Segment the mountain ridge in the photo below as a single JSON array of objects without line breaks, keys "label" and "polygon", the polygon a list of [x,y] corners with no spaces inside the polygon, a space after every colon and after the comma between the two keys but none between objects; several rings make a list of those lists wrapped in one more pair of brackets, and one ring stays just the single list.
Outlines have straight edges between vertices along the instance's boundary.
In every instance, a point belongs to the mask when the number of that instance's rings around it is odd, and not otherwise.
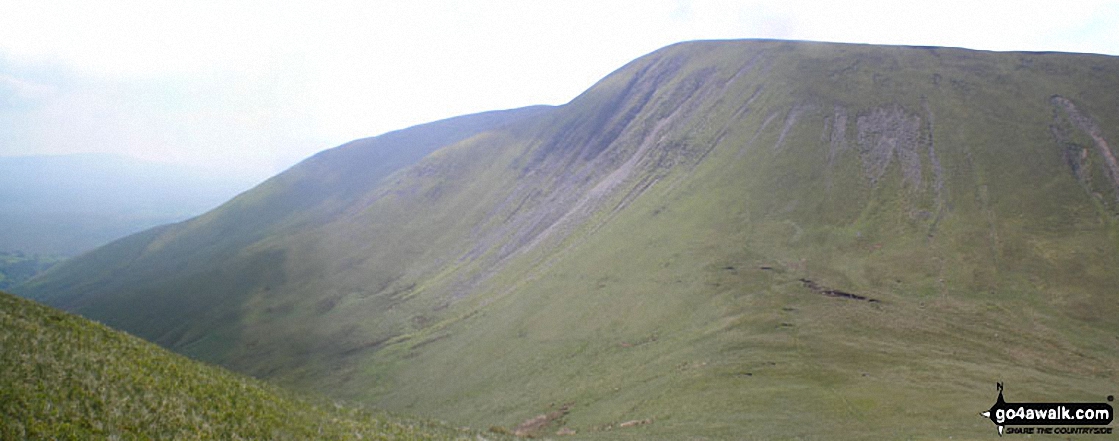
[{"label": "mountain ridge", "polygon": [[[362,161],[333,161],[322,153],[211,213],[177,226],[150,231],[59,266],[16,291],[123,327],[175,350],[287,385],[315,389],[402,410],[481,424],[515,425],[560,403],[574,403],[563,418],[568,427],[618,438],[694,434],[731,438],[775,420],[756,436],[812,436],[833,428],[878,436],[971,434],[987,430],[961,402],[989,407],[986,387],[1001,377],[1042,398],[1086,399],[1115,379],[1114,271],[1119,265],[1119,201],[1107,157],[1119,123],[1119,100],[1104,92],[1119,84],[1119,59],[1112,57],[768,41],[678,43],[631,61],[564,106],[537,109],[506,124],[481,125],[429,144],[430,151],[376,179],[353,175]],[[246,215],[276,227],[202,228],[220,216],[237,221]],[[299,178],[322,192],[298,198]],[[622,421],[652,421],[617,433]],[[286,198],[315,206],[259,202]],[[263,203],[257,216],[238,206]],[[397,132],[405,144],[414,142],[408,129]],[[885,412],[895,425],[870,417]]]}]

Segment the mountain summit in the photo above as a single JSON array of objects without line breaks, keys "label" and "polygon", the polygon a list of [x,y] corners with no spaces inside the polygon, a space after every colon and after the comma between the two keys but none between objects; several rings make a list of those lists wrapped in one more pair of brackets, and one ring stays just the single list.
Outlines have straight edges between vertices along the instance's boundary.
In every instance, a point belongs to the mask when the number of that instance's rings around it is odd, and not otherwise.
[{"label": "mountain summit", "polygon": [[182,353],[283,384],[478,426],[520,426],[525,433],[602,434],[610,438],[687,437],[836,437],[989,436],[989,426],[976,414],[989,406],[994,383],[1001,380],[1032,401],[1097,401],[1117,384],[1119,314],[1119,171],[1113,146],[1119,139],[1119,59],[1108,56],[750,40],[689,42],[666,47],[623,66],[566,105],[477,114],[418,126],[324,151],[201,217],[134,235],[57,266],[16,291],[123,329]]}]

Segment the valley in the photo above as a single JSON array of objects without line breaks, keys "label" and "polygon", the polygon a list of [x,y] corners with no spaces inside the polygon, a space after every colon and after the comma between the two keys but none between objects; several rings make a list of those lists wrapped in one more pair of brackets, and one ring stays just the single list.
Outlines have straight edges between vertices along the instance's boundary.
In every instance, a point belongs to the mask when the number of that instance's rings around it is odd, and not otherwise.
[{"label": "valley", "polygon": [[880,438],[978,438],[992,435],[991,423],[978,416],[996,398],[995,382],[1005,382],[1022,401],[1096,401],[1116,391],[1119,361],[1119,181],[1112,148],[1119,138],[1119,59],[1109,56],[755,40],[685,42],[663,48],[624,65],[567,104],[488,112],[424,124],[323,151],[201,216],[137,233],[61,263],[13,289],[16,293],[131,333],[187,356],[282,386],[428,418],[537,436],[597,439]]}]

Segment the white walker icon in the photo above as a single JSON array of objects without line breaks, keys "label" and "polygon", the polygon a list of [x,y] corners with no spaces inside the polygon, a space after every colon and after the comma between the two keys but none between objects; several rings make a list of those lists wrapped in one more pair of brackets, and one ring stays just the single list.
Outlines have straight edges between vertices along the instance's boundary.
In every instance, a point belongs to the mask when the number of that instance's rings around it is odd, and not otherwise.
[{"label": "white walker icon", "polygon": [[1001,437],[1004,433],[1004,425],[995,417],[998,410],[1003,408],[1005,404],[1003,393],[1003,384],[999,382],[997,383],[998,397],[996,403],[988,410],[981,413],[981,416],[991,419],[996,424],[997,430]]}]

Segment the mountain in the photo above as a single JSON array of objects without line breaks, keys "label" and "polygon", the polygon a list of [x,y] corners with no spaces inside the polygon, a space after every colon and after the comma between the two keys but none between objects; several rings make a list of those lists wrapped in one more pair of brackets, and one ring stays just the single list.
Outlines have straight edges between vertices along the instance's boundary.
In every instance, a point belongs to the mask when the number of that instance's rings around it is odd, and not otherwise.
[{"label": "mountain", "polygon": [[74,154],[70,155],[0,157],[0,251],[19,252],[38,255],[73,256],[134,233],[159,225],[183,220],[206,212],[258,182],[235,176],[215,176],[205,171],[184,166],[143,161],[110,154]]},{"label": "mountain", "polygon": [[324,400],[300,395],[176,355],[150,343],[90,321],[33,302],[0,292],[0,369],[0,435],[5,439],[330,439],[466,439],[471,433],[433,423],[338,405]]},{"label": "mountain", "polygon": [[1119,306],[1113,289],[1119,279],[1119,170],[1112,145],[1119,140],[1119,59],[1109,56],[746,40],[678,43],[630,62],[563,106],[460,117],[359,141],[321,153],[200,217],[131,236],[59,265],[17,289],[19,293],[102,321],[188,355],[292,387],[474,425],[516,427],[531,435],[565,430],[602,438],[980,437],[994,429],[977,413],[990,407],[1000,380],[1021,401],[1097,401],[1114,391],[1119,363]]}]

